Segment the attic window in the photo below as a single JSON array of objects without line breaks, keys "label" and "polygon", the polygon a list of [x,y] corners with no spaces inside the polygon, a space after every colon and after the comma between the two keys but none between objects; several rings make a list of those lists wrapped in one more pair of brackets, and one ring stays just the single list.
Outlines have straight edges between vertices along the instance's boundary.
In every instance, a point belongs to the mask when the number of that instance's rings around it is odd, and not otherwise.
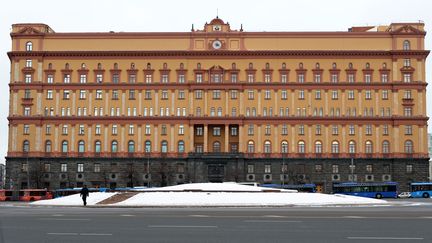
[{"label": "attic window", "polygon": [[28,41],[26,44],[26,51],[32,51],[33,49],[33,45],[31,41]]},{"label": "attic window", "polygon": [[406,40],[403,42],[403,50],[410,50],[410,41]]}]

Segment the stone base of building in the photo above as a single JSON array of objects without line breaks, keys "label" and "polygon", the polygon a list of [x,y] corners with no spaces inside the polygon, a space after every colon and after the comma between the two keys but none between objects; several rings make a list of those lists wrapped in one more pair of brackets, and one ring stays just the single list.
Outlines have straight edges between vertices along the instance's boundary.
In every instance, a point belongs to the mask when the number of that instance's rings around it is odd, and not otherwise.
[{"label": "stone base of building", "polygon": [[279,158],[248,158],[241,154],[192,154],[186,158],[14,158],[8,157],[6,163],[6,188],[47,188],[51,190],[61,188],[81,187],[84,183],[90,187],[112,187],[164,186],[188,183],[215,182],[249,182],[281,184],[299,184],[312,183],[316,184],[318,192],[331,193],[333,183],[352,181],[363,182],[373,182],[392,181],[399,182],[399,191],[409,191],[409,183],[416,181],[428,181],[429,168],[429,160],[412,158],[400,159],[374,159],[318,158],[283,159]]}]

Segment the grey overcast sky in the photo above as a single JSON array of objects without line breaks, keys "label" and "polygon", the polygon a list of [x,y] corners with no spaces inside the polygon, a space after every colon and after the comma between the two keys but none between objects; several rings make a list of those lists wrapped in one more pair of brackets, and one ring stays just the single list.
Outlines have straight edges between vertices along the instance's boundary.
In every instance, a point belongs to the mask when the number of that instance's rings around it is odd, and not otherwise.
[{"label": "grey overcast sky", "polygon": [[[150,31],[177,32],[190,31],[192,23],[197,28],[202,29],[203,25],[215,17],[218,9],[220,19],[229,22],[233,29],[239,29],[242,23],[245,31],[345,31],[352,26],[375,25],[386,25],[392,22],[416,22],[420,20],[424,21],[428,32],[432,29],[432,0],[332,0],[298,0],[294,1],[286,0],[236,0],[199,0],[194,1],[162,0],[149,1],[129,0],[75,0],[71,1],[51,0],[10,0],[2,2],[0,13],[0,78],[1,82],[0,95],[0,135],[2,139],[0,145],[0,163],[4,163],[4,158],[7,152],[8,123],[7,118],[8,113],[10,70],[10,62],[6,54],[11,48],[10,32],[12,23],[45,23],[57,32],[93,32],[124,31],[145,32]],[[432,92],[428,86],[428,116],[432,115]],[[426,77],[428,81],[432,73],[431,56],[429,56],[426,68],[427,72]],[[431,50],[432,36],[429,32],[426,37],[426,49]]]}]

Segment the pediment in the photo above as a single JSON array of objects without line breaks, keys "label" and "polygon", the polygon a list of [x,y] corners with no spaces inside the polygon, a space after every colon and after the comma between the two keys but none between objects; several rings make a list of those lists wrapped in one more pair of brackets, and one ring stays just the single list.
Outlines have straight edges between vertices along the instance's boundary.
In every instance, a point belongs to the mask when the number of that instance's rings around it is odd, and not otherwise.
[{"label": "pediment", "polygon": [[34,35],[38,35],[43,34],[43,33],[32,27],[28,27],[30,26],[26,27],[23,27],[23,28],[19,30],[17,34]]},{"label": "pediment", "polygon": [[425,32],[417,29],[410,25],[405,25],[391,32],[394,34],[425,34]]}]

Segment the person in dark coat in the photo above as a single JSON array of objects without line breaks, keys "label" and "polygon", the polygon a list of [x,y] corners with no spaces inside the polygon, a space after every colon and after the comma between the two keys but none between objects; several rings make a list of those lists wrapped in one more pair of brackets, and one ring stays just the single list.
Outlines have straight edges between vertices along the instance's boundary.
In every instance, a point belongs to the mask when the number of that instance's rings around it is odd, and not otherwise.
[{"label": "person in dark coat", "polygon": [[84,185],[84,186],[80,192],[80,195],[82,198],[84,206],[86,206],[87,203],[86,200],[89,195],[89,191],[86,185]]}]

